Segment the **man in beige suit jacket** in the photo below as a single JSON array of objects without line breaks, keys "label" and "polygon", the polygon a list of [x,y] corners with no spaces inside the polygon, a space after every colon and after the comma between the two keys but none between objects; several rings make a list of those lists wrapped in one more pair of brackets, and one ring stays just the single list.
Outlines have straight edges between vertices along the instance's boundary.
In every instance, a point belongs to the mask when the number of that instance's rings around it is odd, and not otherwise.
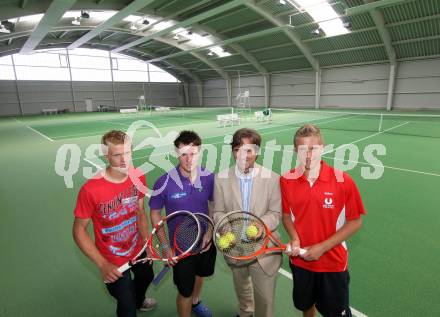
[{"label": "man in beige suit jacket", "polygon": [[[261,142],[261,136],[254,130],[245,128],[236,131],[231,144],[236,164],[232,167],[216,175],[214,191],[213,216],[216,223],[227,213],[233,211],[247,211],[259,216],[278,239],[279,237],[277,230],[281,217],[281,200],[279,184],[279,175],[264,167],[255,163]],[[245,317],[253,316],[258,317],[274,317],[274,303],[277,272],[281,264],[282,257],[280,253],[271,253],[262,255],[252,261],[238,261],[224,257],[232,271],[235,290],[239,303],[239,317]]]}]

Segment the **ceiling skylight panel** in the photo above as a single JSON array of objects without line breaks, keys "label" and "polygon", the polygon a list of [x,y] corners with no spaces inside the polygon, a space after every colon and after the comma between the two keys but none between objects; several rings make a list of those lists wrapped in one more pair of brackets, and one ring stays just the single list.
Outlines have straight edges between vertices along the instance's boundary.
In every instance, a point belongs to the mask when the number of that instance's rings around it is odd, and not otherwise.
[{"label": "ceiling skylight panel", "polygon": [[141,17],[139,16],[134,15],[130,15],[126,17],[122,20],[128,22],[130,22],[135,23],[133,22],[137,22],[139,21],[140,23]]},{"label": "ceiling skylight panel", "polygon": [[111,18],[111,17],[117,13],[117,11],[91,11],[90,13],[90,17],[93,18],[95,18],[101,20],[107,20]]},{"label": "ceiling skylight panel", "polygon": [[328,2],[329,1],[317,0],[288,0],[293,5],[300,11],[305,12],[310,15],[327,37],[345,34],[350,32],[345,26],[344,28],[344,23],[338,14]]},{"label": "ceiling skylight panel", "polygon": [[210,39],[204,36],[202,36],[196,33],[188,34],[187,32],[187,34],[183,36],[187,37],[190,41],[189,45],[190,44],[199,47],[203,46],[207,46],[213,44],[214,42]]},{"label": "ceiling skylight panel", "polygon": [[232,55],[229,52],[225,51],[222,47],[218,46],[217,46],[210,48],[210,52],[211,52],[215,54],[219,57],[226,57]]},{"label": "ceiling skylight panel", "polygon": [[[99,20],[106,20],[110,18],[118,12],[116,11],[87,11],[91,18]],[[74,18],[81,17],[81,11],[68,11],[64,13],[63,18]]]},{"label": "ceiling skylight panel", "polygon": [[37,14],[35,15],[31,15],[20,17],[20,22],[29,22],[34,23],[39,22],[42,18],[44,14]]},{"label": "ceiling skylight panel", "polygon": [[169,27],[173,26],[175,23],[173,21],[169,20],[168,21],[164,21],[157,24],[153,26],[152,30],[156,31],[160,31]]},{"label": "ceiling skylight panel", "polygon": [[194,47],[199,47],[206,46],[214,44],[212,40],[205,36],[203,36],[189,29],[182,28],[178,28],[178,29],[172,31],[173,34],[175,39],[184,39],[189,40],[189,42],[185,43]]}]

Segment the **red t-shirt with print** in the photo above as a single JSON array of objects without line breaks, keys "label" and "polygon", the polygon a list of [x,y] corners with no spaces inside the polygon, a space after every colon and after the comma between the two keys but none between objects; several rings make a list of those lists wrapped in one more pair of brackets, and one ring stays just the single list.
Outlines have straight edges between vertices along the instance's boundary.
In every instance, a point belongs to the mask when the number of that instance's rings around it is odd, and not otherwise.
[{"label": "red t-shirt with print", "polygon": [[[123,183],[114,183],[107,180],[99,173],[93,178],[88,180],[80,189],[74,214],[76,218],[91,219],[94,227],[95,244],[100,253],[110,262],[116,266],[120,266],[126,263],[142,249],[143,242],[139,233],[137,223],[137,213],[139,206],[139,200],[145,198],[143,192],[137,188],[129,176]],[[135,175],[142,175],[138,178],[145,187],[146,183],[145,175],[137,169]]]}]

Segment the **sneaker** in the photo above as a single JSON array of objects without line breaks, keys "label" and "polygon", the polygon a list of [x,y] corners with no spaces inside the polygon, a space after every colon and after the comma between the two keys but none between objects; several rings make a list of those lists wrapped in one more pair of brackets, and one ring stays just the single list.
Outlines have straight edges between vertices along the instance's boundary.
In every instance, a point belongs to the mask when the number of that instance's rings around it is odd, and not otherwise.
[{"label": "sneaker", "polygon": [[212,313],[209,308],[200,301],[198,303],[192,306],[192,311],[196,316],[201,317],[212,317]]},{"label": "sneaker", "polygon": [[149,311],[155,308],[157,303],[155,299],[154,298],[150,298],[146,297],[142,305],[138,309],[141,311]]}]

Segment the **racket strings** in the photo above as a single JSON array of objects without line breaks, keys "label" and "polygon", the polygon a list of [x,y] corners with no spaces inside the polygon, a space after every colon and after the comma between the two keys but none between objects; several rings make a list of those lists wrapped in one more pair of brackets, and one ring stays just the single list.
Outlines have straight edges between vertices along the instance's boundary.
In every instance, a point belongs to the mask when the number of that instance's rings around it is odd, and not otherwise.
[{"label": "racket strings", "polygon": [[[244,257],[252,255],[262,249],[267,239],[266,233],[264,229],[264,226],[259,219],[250,214],[235,213],[225,218],[218,224],[216,238],[216,243],[221,249],[224,254],[231,257]],[[254,237],[254,231],[248,229],[252,226],[255,226],[259,233]]]},{"label": "racket strings", "polygon": [[182,217],[179,222],[176,226],[173,235],[173,248],[176,255],[180,255],[186,253],[191,249],[192,250],[197,244],[199,240],[199,225],[195,217]]},{"label": "racket strings", "polygon": [[197,243],[192,251],[192,253],[198,253],[202,251],[210,244],[213,235],[214,227],[212,221],[206,216],[200,214],[196,214],[196,216],[199,222],[200,226],[200,237]]}]

